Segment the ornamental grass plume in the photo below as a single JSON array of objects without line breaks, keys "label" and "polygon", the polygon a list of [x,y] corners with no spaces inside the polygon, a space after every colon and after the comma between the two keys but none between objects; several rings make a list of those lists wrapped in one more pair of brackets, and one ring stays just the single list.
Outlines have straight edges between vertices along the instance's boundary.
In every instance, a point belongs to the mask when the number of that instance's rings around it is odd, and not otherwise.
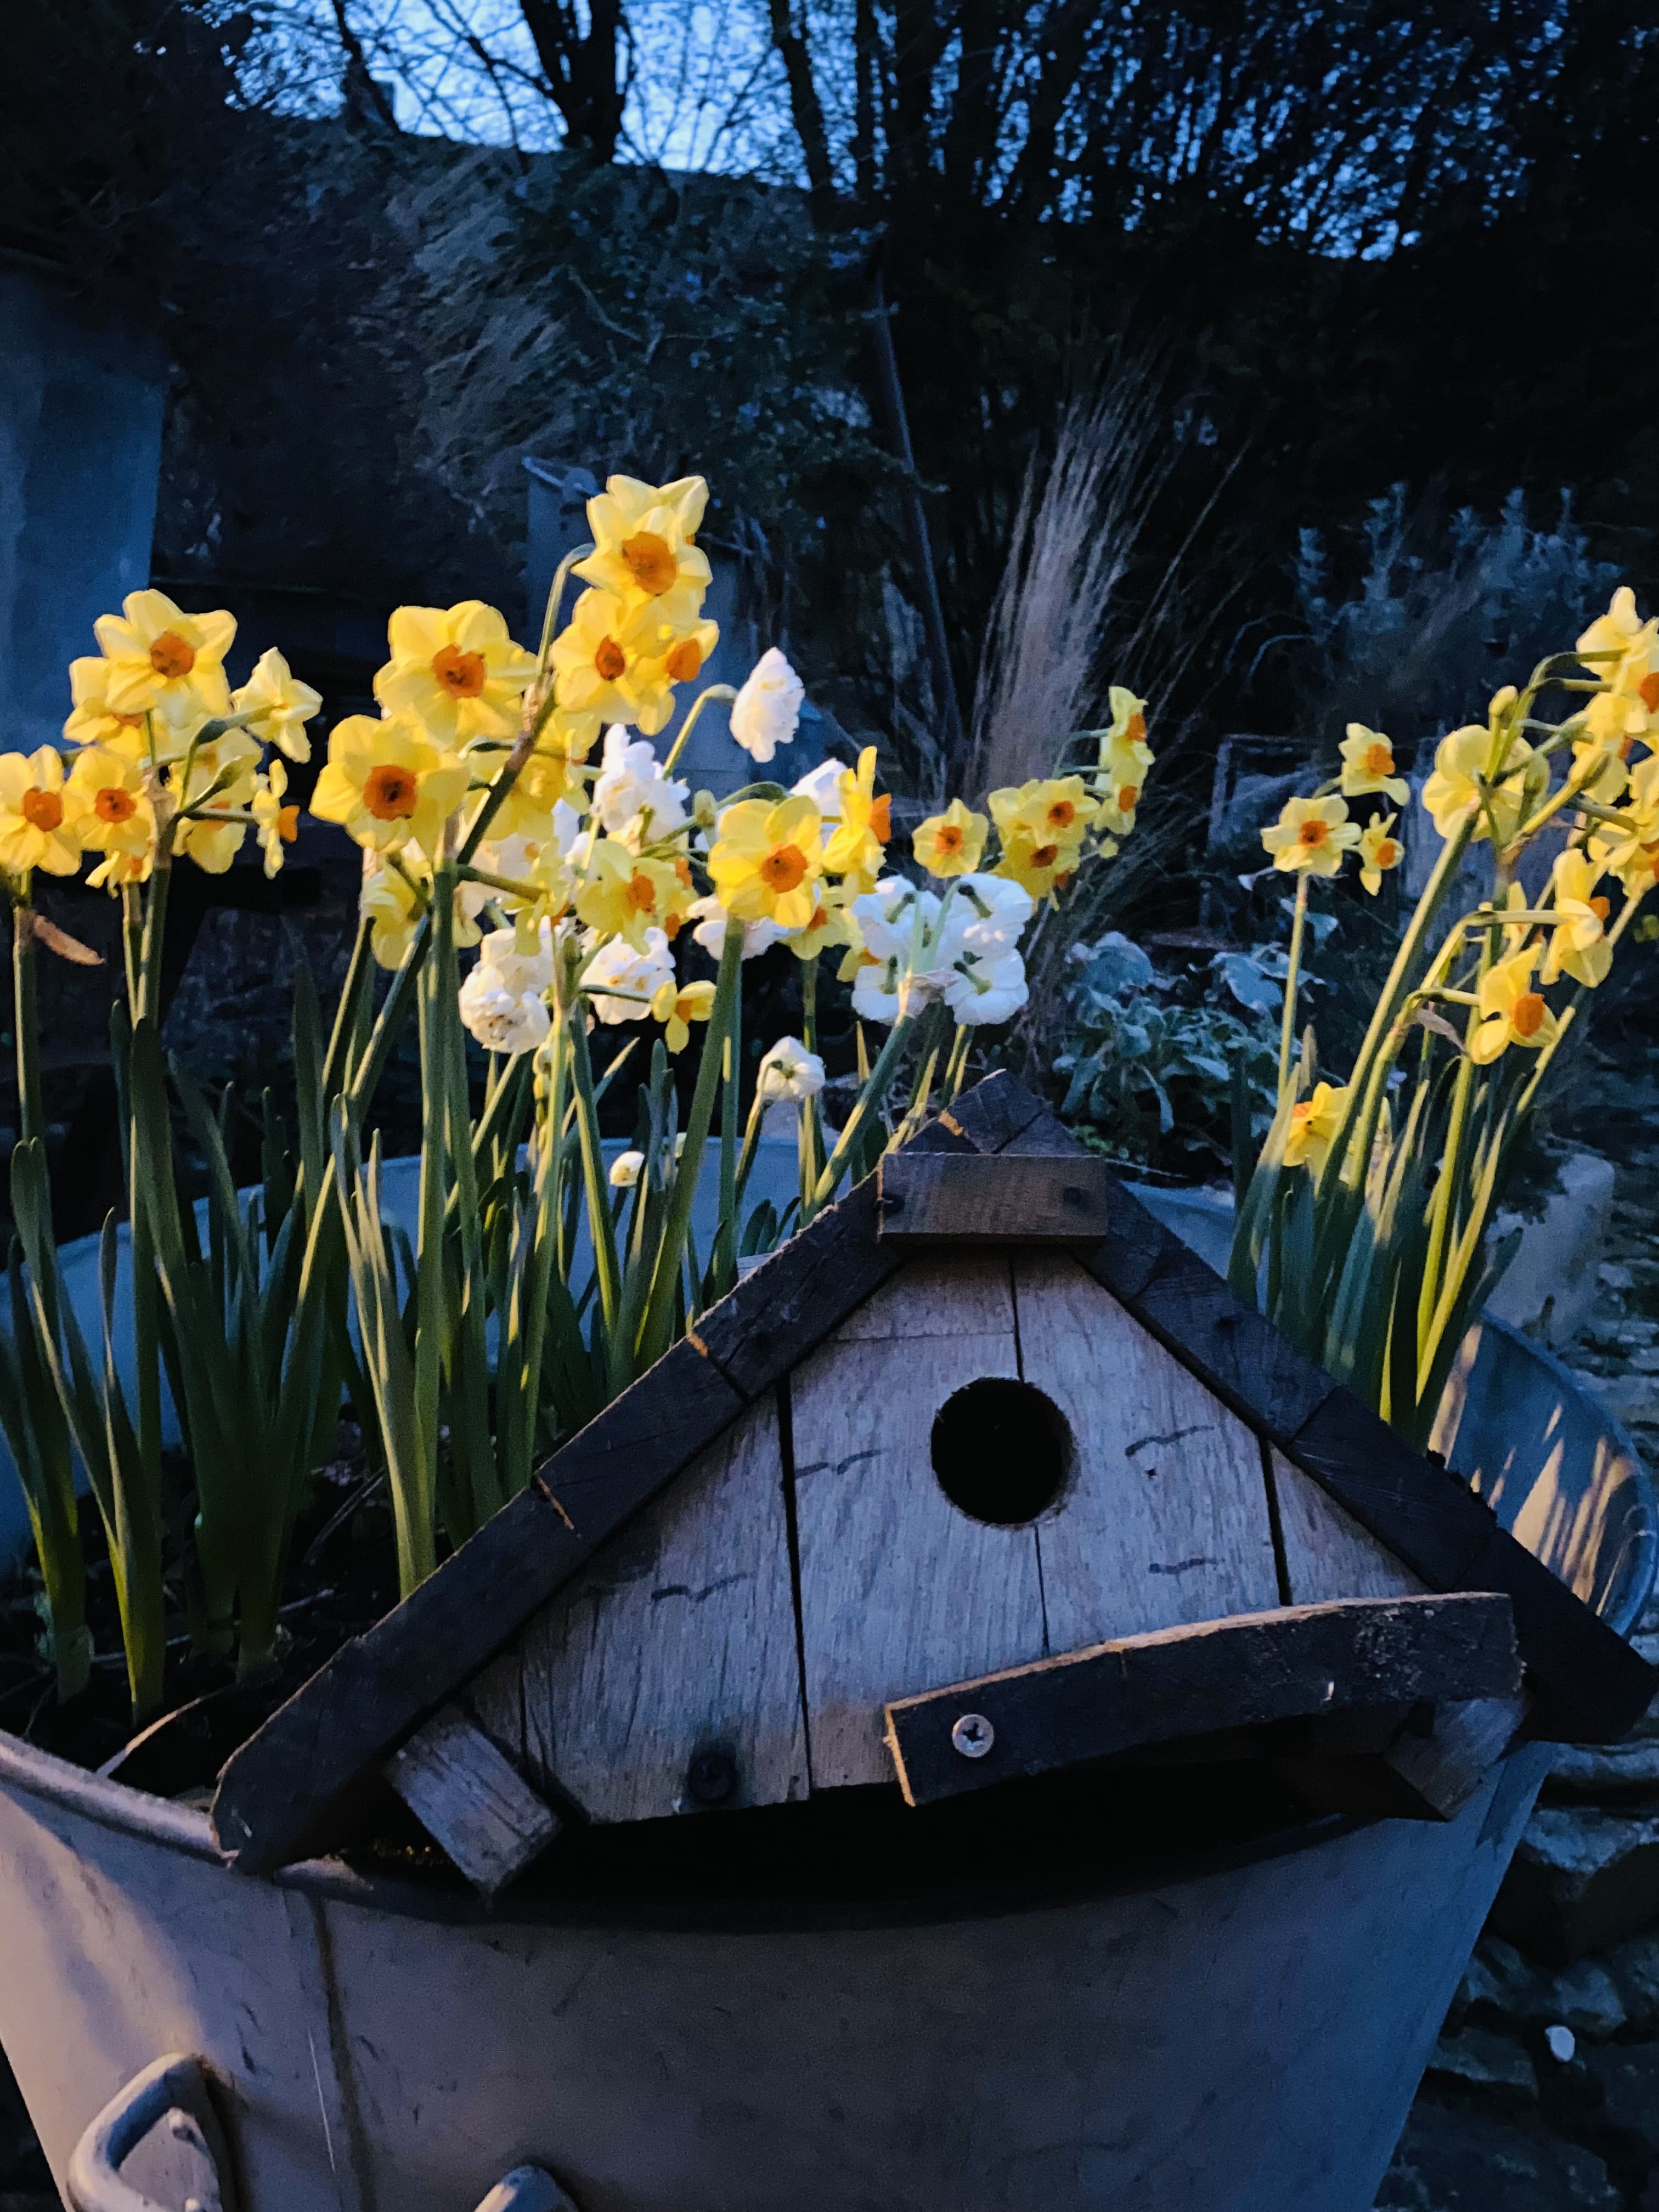
[{"label": "ornamental grass plume", "polygon": [[[397,610],[370,714],[334,726],[310,807],[358,844],[363,866],[356,945],[327,1024],[303,975],[295,1015],[295,1126],[267,1106],[259,1184],[235,1188],[220,1119],[161,1048],[159,995],[170,882],[179,862],[223,869],[252,835],[268,874],[280,870],[298,828],[286,763],[306,758],[318,697],[272,649],[233,696],[222,670],[235,625],[142,592],[97,627],[104,657],[75,664],[65,749],[0,757],[0,880],[12,905],[22,1136],[11,1177],[22,1259],[12,1270],[12,1333],[0,1333],[0,1422],[25,1479],[65,1697],[84,1685],[88,1659],[73,1469],[85,1468],[114,1561],[135,1716],[152,1717],[166,1695],[166,1578],[200,1589],[191,1639],[249,1674],[273,1663],[291,1531],[348,1399],[386,1471],[404,1592],[529,1482],[537,1462],[655,1361],[736,1279],[738,1262],[808,1221],[961,1087],[975,1040],[1025,1005],[1027,933],[1118,851],[1152,760],[1141,702],[1115,691],[1112,727],[1087,734],[1085,764],[949,803],[915,834],[914,873],[896,855],[876,747],[813,770],[795,790],[762,777],[720,804],[675,776],[689,734],[711,701],[732,704],[734,738],[760,771],[794,735],[804,690],[776,647],[742,687],[694,686],[716,634],[703,617],[702,480],[654,486],[618,475],[589,504],[592,540],[561,565],[533,653],[482,602]],[[125,1118],[137,1383],[112,1356],[114,1222],[106,1231],[104,1342],[85,1342],[51,1233],[34,1007],[34,873],[71,873],[83,862],[121,903],[127,999],[114,1039]],[[404,1025],[417,1031],[422,1101],[418,1217],[410,1235],[385,1219],[374,1103]],[[743,963],[778,942],[793,953],[800,1032],[770,1042],[743,1118]],[[834,1139],[823,1121],[817,1013],[824,963],[860,1019],[860,1093]],[[748,1203],[747,1188],[767,1108],[794,1113],[799,1182],[787,1207]],[[160,1417],[164,1375],[179,1409],[199,1507],[192,1532],[165,1522]],[[599,1116],[632,1063],[635,1141],[608,1164]],[[209,1169],[208,1234],[183,1193],[179,1125]],[[719,1200],[713,1243],[697,1248],[692,1203],[706,1164]]]},{"label": "ornamental grass plume", "polygon": [[[1354,853],[1364,889],[1374,894],[1402,855],[1392,812],[1374,813],[1363,828],[1350,817],[1350,799],[1403,798],[1385,736],[1350,724],[1335,784],[1291,802],[1261,838],[1277,868],[1297,873],[1280,1043],[1278,1109],[1253,1168],[1245,1155],[1245,1115],[1236,1113],[1239,1207],[1230,1271],[1232,1285],[1419,1446],[1425,1446],[1468,1322],[1510,1255],[1487,1237],[1540,1086],[1585,1000],[1605,979],[1659,871],[1659,621],[1641,618],[1624,586],[1574,648],[1540,662],[1523,689],[1506,684],[1491,698],[1486,717],[1442,738],[1422,801],[1442,843],[1345,1085],[1322,1080],[1312,1030],[1296,1041],[1297,988],[1310,885],[1337,877]],[[1534,900],[1519,881],[1523,856],[1546,832],[1566,838]],[[1473,909],[1454,907],[1466,861],[1485,848],[1491,885]],[[1553,722],[1544,713],[1553,695],[1565,708]]]}]

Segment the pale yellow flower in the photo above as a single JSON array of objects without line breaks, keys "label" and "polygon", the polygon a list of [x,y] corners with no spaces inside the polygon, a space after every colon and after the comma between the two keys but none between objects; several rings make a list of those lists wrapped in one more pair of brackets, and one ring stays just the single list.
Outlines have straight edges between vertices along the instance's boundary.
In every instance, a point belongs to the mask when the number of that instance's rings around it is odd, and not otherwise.
[{"label": "pale yellow flower", "polygon": [[538,738],[536,746],[490,823],[492,838],[520,835],[541,842],[550,836],[553,810],[562,801],[581,808],[586,789],[580,770],[599,734],[601,725],[598,714],[573,715],[556,709]]},{"label": "pale yellow flower", "polygon": [[134,759],[103,746],[86,746],[74,757],[64,789],[64,801],[79,843],[85,850],[147,857],[153,848],[155,835],[155,811],[147,793],[143,769]]},{"label": "pale yellow flower", "polygon": [[651,601],[632,607],[612,592],[590,588],[577,600],[569,625],[554,641],[551,651],[560,708],[572,714],[597,715],[603,722],[634,725],[647,738],[662,730],[672,714],[675,702],[664,655],[672,638]]},{"label": "pale yellow flower", "polygon": [[1403,858],[1404,848],[1391,834],[1396,817],[1392,812],[1382,817],[1373,817],[1362,832],[1358,849],[1361,864],[1359,878],[1367,892],[1374,896],[1380,890],[1382,874],[1398,866]]},{"label": "pale yellow flower", "polygon": [[389,715],[411,715],[447,747],[481,737],[502,737],[517,731],[521,697],[537,675],[536,659],[512,641],[503,616],[482,602],[468,599],[447,610],[407,606],[394,611],[387,629],[392,658],[374,677],[374,696]]},{"label": "pale yellow flower", "polygon": [[653,1018],[666,1024],[665,1041],[671,1054],[678,1054],[689,1041],[690,1022],[709,1020],[715,994],[715,985],[712,981],[700,981],[683,985],[672,981],[663,983],[653,995],[651,1010]]},{"label": "pale yellow flower", "polygon": [[708,489],[702,477],[687,477],[659,488],[619,474],[608,478],[605,490],[587,501],[587,514],[595,550],[575,566],[575,574],[631,605],[650,604],[660,621],[680,627],[694,619],[712,576],[708,558],[693,542],[705,508]]},{"label": "pale yellow flower", "polygon": [[360,911],[371,923],[371,950],[376,963],[387,970],[398,969],[410,948],[423,908],[413,889],[394,869],[380,866],[365,875],[360,897]]},{"label": "pale yellow flower", "polygon": [[856,947],[861,944],[861,934],[850,905],[854,893],[848,885],[830,884],[820,878],[816,884],[817,902],[806,925],[783,938],[790,951],[801,961],[815,958],[825,949],[832,947]]},{"label": "pale yellow flower", "polygon": [[1039,845],[1053,842],[1079,851],[1097,811],[1079,775],[1034,780],[1018,787],[1004,787],[988,794],[989,811],[1005,845],[1013,837],[1025,831]]},{"label": "pale yellow flower", "polygon": [[1293,798],[1287,802],[1277,823],[1260,833],[1264,848],[1273,855],[1275,868],[1330,878],[1339,873],[1346,853],[1359,845],[1360,830],[1349,820],[1346,804],[1338,796],[1320,799]]},{"label": "pale yellow flower", "polygon": [[1597,655],[1597,660],[1584,662],[1599,677],[1607,678],[1619,664],[1600,656],[1617,653],[1621,660],[1635,653],[1647,654],[1659,638],[1659,618],[1650,617],[1644,623],[1637,613],[1633,592],[1628,586],[1620,586],[1613,593],[1607,613],[1592,622],[1576,643],[1580,656]]},{"label": "pale yellow flower", "polygon": [[1350,1087],[1338,1088],[1320,1081],[1310,1098],[1298,1102],[1292,1109],[1283,1160],[1288,1167],[1306,1166],[1316,1176],[1322,1172],[1348,1106]]},{"label": "pale yellow flower", "polygon": [[1611,967],[1612,950],[1604,935],[1611,902],[1595,890],[1603,872],[1575,847],[1558,854],[1553,871],[1553,907],[1560,919],[1552,933],[1539,981],[1547,987],[1565,972],[1577,981],[1593,988],[1604,980]]},{"label": "pale yellow flower", "polygon": [[1553,1042],[1559,1033],[1559,1020],[1534,986],[1533,974],[1542,947],[1536,943],[1494,964],[1480,980],[1478,994],[1481,1019],[1468,1045],[1470,1056],[1479,1065],[1491,1064],[1512,1044],[1535,1050]]},{"label": "pale yellow flower", "polygon": [[104,696],[109,710],[123,715],[157,709],[179,714],[196,708],[210,717],[229,711],[229,690],[222,664],[236,633],[234,618],[227,611],[188,616],[161,591],[147,590],[127,595],[122,616],[101,615],[94,623],[94,635],[111,668]]},{"label": "pale yellow flower", "polygon": [[953,799],[943,813],[926,818],[913,835],[913,848],[916,860],[933,877],[945,879],[977,870],[989,831],[988,817],[969,809],[960,799]]},{"label": "pale yellow flower", "polygon": [[284,801],[288,779],[286,768],[281,759],[273,758],[264,776],[258,779],[250,805],[263,854],[265,876],[273,878],[283,864],[283,845],[294,842],[297,837],[299,806]]},{"label": "pale yellow flower", "polygon": [[[1437,749],[1435,769],[1424,787],[1423,801],[1443,839],[1450,836],[1469,812],[1481,806],[1480,780],[1486,778],[1496,744],[1490,727],[1468,725],[1443,738]],[[1544,792],[1548,780],[1548,762],[1536,755],[1524,739],[1509,739],[1504,753],[1503,781],[1490,793],[1489,805],[1501,844],[1510,842]],[[1491,836],[1486,809],[1480,810],[1474,836],[1477,842]]]},{"label": "pale yellow flower", "polygon": [[861,750],[856,769],[843,771],[838,781],[840,818],[824,849],[824,868],[844,878],[850,887],[860,892],[872,890],[885,863],[884,848],[890,837],[890,799],[886,793],[877,798],[872,790],[878,750],[873,744]]},{"label": "pale yellow flower", "polygon": [[708,871],[726,915],[740,921],[770,920],[785,931],[808,927],[819,902],[816,881],[824,866],[819,811],[810,798],[792,797],[775,805],[764,799],[741,801],[726,809],[720,817],[717,840],[708,857]]},{"label": "pale yellow flower", "polygon": [[73,708],[64,726],[64,738],[73,745],[96,745],[142,756],[145,748],[145,714],[143,711],[118,713],[108,705],[107,689],[115,665],[101,656],[82,656],[71,661],[69,668]]},{"label": "pale yellow flower", "polygon": [[331,734],[328,760],[319,776],[310,804],[313,814],[343,825],[359,844],[380,851],[393,850],[412,837],[429,854],[440,849],[443,822],[465,797],[469,780],[468,768],[456,756],[440,748],[416,722],[357,715],[345,718]]},{"label": "pale yellow flower", "polygon": [[581,921],[606,938],[623,938],[637,950],[644,951],[647,929],[659,928],[672,943],[696,895],[688,863],[636,856],[628,846],[613,839],[600,839],[594,843],[586,874],[575,896],[575,910]]},{"label": "pale yellow flower", "polygon": [[1397,775],[1392,744],[1385,734],[1350,721],[1340,746],[1342,765],[1340,785],[1344,796],[1352,797],[1381,793],[1391,799],[1397,806],[1405,804],[1410,793],[1407,782]]},{"label": "pale yellow flower", "polygon": [[1659,876],[1659,757],[1641,761],[1629,775],[1629,800],[1620,811],[1620,823],[1597,823],[1589,841],[1589,855],[1601,870],[1616,875],[1628,895],[1638,898],[1652,890]]},{"label": "pale yellow flower", "polygon": [[257,661],[248,682],[232,695],[231,709],[245,717],[242,726],[260,740],[274,744],[291,760],[304,763],[311,759],[311,744],[304,726],[321,710],[321,694],[294,677],[283,653],[270,647]]},{"label": "pale yellow flower", "polygon": [[27,756],[15,751],[0,754],[0,867],[15,878],[39,868],[50,874],[67,876],[77,871],[82,850],[72,815],[65,804],[63,760],[49,744]]}]

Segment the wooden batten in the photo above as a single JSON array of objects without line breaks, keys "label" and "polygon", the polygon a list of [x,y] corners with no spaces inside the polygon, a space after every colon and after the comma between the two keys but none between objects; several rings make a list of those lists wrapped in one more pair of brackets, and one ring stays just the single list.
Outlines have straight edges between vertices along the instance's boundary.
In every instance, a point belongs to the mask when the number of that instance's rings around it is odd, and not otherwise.
[{"label": "wooden batten", "polygon": [[1024,1246],[1099,1241],[1108,1233],[1111,1176],[1104,1160],[1085,1154],[1022,1156],[904,1152],[884,1157],[878,1168],[880,1237],[891,1243]]}]

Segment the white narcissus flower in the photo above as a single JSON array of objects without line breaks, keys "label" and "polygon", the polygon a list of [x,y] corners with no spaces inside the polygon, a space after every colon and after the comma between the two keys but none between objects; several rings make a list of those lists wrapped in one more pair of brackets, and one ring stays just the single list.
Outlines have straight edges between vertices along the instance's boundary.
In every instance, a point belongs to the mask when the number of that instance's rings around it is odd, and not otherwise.
[{"label": "white narcissus flower", "polygon": [[852,910],[862,933],[866,947],[878,961],[891,958],[908,960],[915,939],[917,911],[920,907],[923,935],[931,933],[939,917],[940,902],[932,891],[920,890],[904,878],[887,878],[878,883],[873,890],[861,894],[852,902]]},{"label": "white narcissus flower", "polygon": [[[711,894],[692,903],[686,912],[696,922],[692,933],[694,940],[718,961],[723,953],[727,921],[726,911],[718,897]],[[763,917],[745,923],[742,958],[745,962],[766,952],[787,933],[771,918]]]},{"label": "white narcissus flower", "polygon": [[953,969],[943,992],[944,1000],[959,1024],[967,1027],[1000,1023],[1009,1019],[1027,1000],[1028,990],[1023,958],[1018,951],[1010,950],[983,960],[969,952]]},{"label": "white narcissus flower", "polygon": [[805,687],[785,656],[775,646],[763,653],[731,705],[730,730],[733,739],[758,763],[770,763],[779,744],[793,743],[798,727]]},{"label": "white narcissus flower", "polygon": [[637,952],[622,938],[608,940],[593,953],[582,973],[582,988],[590,994],[591,1010],[599,1022],[611,1025],[642,1020],[650,1016],[652,1002],[661,985],[673,980],[675,971],[666,935],[659,927],[647,929],[645,951]]},{"label": "white narcissus flower", "polygon": [[946,921],[946,935],[970,951],[987,957],[1012,950],[1036,908],[1030,893],[1012,878],[976,872],[957,878]]},{"label": "white narcissus flower", "polygon": [[611,1187],[620,1189],[632,1188],[638,1183],[644,1164],[644,1154],[637,1149],[629,1149],[617,1155],[611,1164],[608,1172],[608,1180]]},{"label": "white narcissus flower", "polygon": [[821,1057],[808,1051],[800,1041],[786,1036],[774,1044],[762,1060],[757,1077],[760,1097],[769,1103],[781,1102],[799,1104],[820,1093],[825,1084],[825,1067]]},{"label": "white narcissus flower", "polygon": [[592,813],[611,836],[622,836],[648,816],[645,834],[653,842],[681,826],[688,819],[684,804],[690,788],[686,783],[665,778],[652,744],[647,740],[631,740],[628,727],[617,724],[606,731],[600,772],[592,790]]},{"label": "white narcissus flower", "polygon": [[544,919],[540,925],[540,945],[534,953],[525,954],[513,929],[493,931],[483,939],[479,960],[459,988],[459,1008],[463,1023],[487,1050],[511,1054],[535,1049],[550,1031],[550,1018],[544,997],[552,981],[551,928]]},{"label": "white narcissus flower", "polygon": [[791,795],[809,797],[817,806],[824,823],[839,824],[841,817],[841,779],[847,771],[845,763],[831,756],[798,780],[791,788]]}]

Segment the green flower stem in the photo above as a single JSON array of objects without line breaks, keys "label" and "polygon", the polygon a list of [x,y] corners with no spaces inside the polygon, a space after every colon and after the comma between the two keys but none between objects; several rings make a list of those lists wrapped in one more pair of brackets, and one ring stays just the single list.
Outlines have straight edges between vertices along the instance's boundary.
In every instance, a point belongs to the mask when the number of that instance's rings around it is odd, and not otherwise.
[{"label": "green flower stem", "polygon": [[596,549],[592,543],[585,543],[573,550],[563,557],[556,570],[545,605],[538,653],[538,675],[545,673],[563,594],[570,574],[576,562],[592,555]]},{"label": "green flower stem", "polygon": [[811,1206],[802,1208],[802,1226],[831,1202],[867,1115],[879,1110],[917,1024],[917,1017],[905,1013],[896,1021],[872,1069],[812,1195]]},{"label": "green flower stem", "polygon": [[1303,942],[1308,896],[1309,871],[1305,868],[1298,872],[1285,991],[1279,1061],[1278,1094],[1281,1102],[1289,1089]]},{"label": "green flower stem", "polygon": [[45,1128],[38,1034],[37,968],[33,908],[26,897],[13,908],[13,955],[15,1047],[20,1116],[20,1136],[24,1141],[44,1137]]},{"label": "green flower stem", "polygon": [[144,912],[139,963],[137,998],[133,1008],[134,1023],[148,1018],[159,1024],[161,966],[173,859],[169,842],[165,835],[159,842]]},{"label": "green flower stem", "polygon": [[738,694],[733,687],[725,684],[714,684],[708,687],[693,702],[674,740],[662,769],[664,779],[669,776],[678,762],[693,728],[707,704],[712,700],[735,701]]},{"label": "green flower stem", "polygon": [[972,1028],[960,1024],[952,1047],[943,1089],[944,1103],[947,1108],[955,1103],[964,1081],[972,1042]]},{"label": "green flower stem", "polygon": [[358,997],[366,985],[372,958],[372,927],[368,916],[361,914],[346,975],[342,987],[321,1076],[321,1094],[325,1107],[344,1085],[349,1075],[349,1052]]},{"label": "green flower stem", "polygon": [[608,1187],[585,1023],[585,1001],[572,990],[572,979],[562,960],[555,963],[559,1024],[569,1042],[572,1085],[603,1325],[614,1363],[624,1351],[612,1340],[622,1303],[622,1286],[612,1217],[605,1194]]}]

